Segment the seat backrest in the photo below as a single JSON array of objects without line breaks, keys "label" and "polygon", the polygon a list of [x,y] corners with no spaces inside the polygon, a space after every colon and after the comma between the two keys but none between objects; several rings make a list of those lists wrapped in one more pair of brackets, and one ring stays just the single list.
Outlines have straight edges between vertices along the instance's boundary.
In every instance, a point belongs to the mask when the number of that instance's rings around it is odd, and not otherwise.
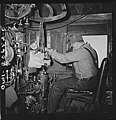
[{"label": "seat backrest", "polygon": [[91,55],[92,58],[95,66],[98,70],[98,55],[95,49],[93,49],[96,55],[96,58],[94,57],[92,53],[88,48],[84,47]]},{"label": "seat backrest", "polygon": [[102,61],[100,68],[98,72],[98,78],[99,80],[98,87],[95,99],[95,101],[100,101],[98,100],[102,99],[103,96],[105,92],[106,86],[107,72],[108,66],[107,68],[108,64],[108,58],[104,58]]}]

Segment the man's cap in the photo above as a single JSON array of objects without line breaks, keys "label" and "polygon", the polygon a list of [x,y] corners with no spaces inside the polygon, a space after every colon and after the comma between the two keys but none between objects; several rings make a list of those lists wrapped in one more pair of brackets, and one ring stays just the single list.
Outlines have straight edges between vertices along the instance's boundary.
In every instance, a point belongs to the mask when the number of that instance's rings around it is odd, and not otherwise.
[{"label": "man's cap", "polygon": [[84,42],[84,41],[81,34],[74,32],[72,32],[68,34],[69,38],[75,35],[75,39],[71,39],[71,43],[80,42]]}]

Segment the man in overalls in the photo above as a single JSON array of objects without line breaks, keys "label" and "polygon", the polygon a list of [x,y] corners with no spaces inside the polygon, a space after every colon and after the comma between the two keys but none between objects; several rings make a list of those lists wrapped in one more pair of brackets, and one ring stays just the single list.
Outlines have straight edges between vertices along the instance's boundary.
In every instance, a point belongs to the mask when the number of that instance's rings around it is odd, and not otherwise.
[{"label": "man in overalls", "polygon": [[92,47],[89,43],[85,43],[81,35],[76,33],[72,33],[70,34],[69,34],[71,45],[73,48],[74,49],[70,52],[63,54],[60,53],[55,50],[47,48],[45,48],[46,52],[47,50],[49,54],[52,58],[61,63],[72,63],[74,69],[73,74],[73,76],[68,78],[63,79],[56,81],[52,87],[51,88],[49,92],[48,99],[48,113],[54,113],[56,110],[58,106],[62,96],[66,89],[71,88],[73,88],[83,90],[92,90],[96,87],[97,81],[96,77],[97,75],[97,70],[96,61],[98,61],[98,57],[95,50]]}]

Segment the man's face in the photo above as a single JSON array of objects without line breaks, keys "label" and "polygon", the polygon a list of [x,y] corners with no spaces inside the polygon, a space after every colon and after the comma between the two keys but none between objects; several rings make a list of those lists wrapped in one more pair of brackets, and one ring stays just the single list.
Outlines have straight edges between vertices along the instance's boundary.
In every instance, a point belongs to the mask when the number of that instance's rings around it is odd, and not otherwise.
[{"label": "man's face", "polygon": [[69,35],[69,40],[71,44],[71,47],[73,47],[73,45],[75,42],[75,35],[73,34],[74,35]]},{"label": "man's face", "polygon": [[73,34],[69,36],[70,41],[73,43],[76,41],[76,36],[77,35]]},{"label": "man's face", "polygon": [[76,49],[80,47],[78,47],[78,42],[75,42],[76,40],[77,39],[75,34],[71,34],[73,35],[69,35],[69,39],[71,44],[70,43],[70,48]]}]

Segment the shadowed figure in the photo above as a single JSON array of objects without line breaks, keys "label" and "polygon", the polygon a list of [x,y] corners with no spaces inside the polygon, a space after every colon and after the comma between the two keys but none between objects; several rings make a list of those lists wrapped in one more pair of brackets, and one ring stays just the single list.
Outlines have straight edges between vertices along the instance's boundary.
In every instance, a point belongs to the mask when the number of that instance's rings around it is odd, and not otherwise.
[{"label": "shadowed figure", "polygon": [[[67,78],[56,81],[51,88],[49,92],[48,99],[48,113],[54,113],[58,107],[60,100],[62,101],[66,101],[61,99],[66,89],[67,90],[69,88],[73,88],[81,90],[96,90],[97,82],[96,78],[97,76],[98,58],[96,51],[93,49],[89,43],[85,43],[81,35],[73,32],[69,34],[69,38],[71,43],[72,48],[73,46],[73,51],[63,54],[60,53],[55,50],[47,48],[44,49],[47,51],[48,51],[49,55],[54,59],[62,64],[63,63],[72,63],[73,68],[72,71],[73,72],[72,77]],[[65,105],[64,102],[63,104]]]}]

